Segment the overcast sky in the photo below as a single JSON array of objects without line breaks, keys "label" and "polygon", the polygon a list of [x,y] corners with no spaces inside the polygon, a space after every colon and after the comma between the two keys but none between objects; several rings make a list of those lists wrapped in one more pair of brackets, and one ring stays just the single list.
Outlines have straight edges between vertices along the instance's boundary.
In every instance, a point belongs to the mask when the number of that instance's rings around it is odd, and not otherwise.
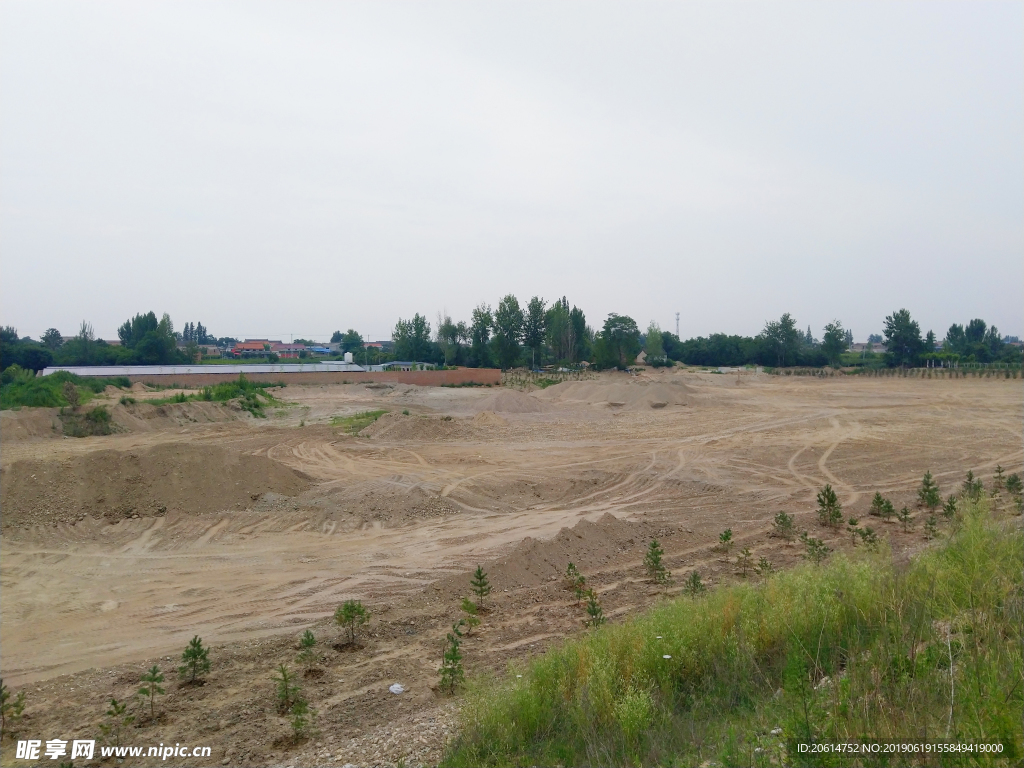
[{"label": "overcast sky", "polygon": [[321,338],[350,326],[375,339],[388,337],[397,318],[446,309],[456,319],[468,319],[473,306],[511,293],[577,303],[596,329],[611,311],[674,330],[677,310],[683,337],[720,331],[755,335],[767,319],[788,311],[819,337],[823,324],[837,317],[862,341],[901,306],[941,337],[949,324],[980,316],[1009,334],[1024,334],[1024,16],[1022,3],[897,3],[495,2],[15,2],[0,3],[0,321],[36,338],[51,325],[70,335],[85,318],[104,339],[136,311],[169,312],[178,327],[198,319],[217,335]]}]

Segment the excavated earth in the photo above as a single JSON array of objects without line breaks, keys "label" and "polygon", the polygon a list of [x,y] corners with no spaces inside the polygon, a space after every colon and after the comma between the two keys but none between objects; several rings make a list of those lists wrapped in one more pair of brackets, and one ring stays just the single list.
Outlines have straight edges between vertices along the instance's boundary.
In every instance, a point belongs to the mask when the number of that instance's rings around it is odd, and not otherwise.
[{"label": "excavated earth", "polygon": [[[617,374],[525,392],[506,389],[343,385],[285,387],[265,420],[215,404],[148,405],[141,389],[134,404],[120,405],[117,390],[105,395],[120,431],[103,437],[62,438],[54,414],[42,408],[3,413],[0,475],[3,678],[28,701],[18,738],[98,738],[110,698],[133,701],[142,671],[157,663],[169,678],[154,721],[141,709],[123,741],[135,745],[174,743],[212,747],[211,758],[133,760],[137,765],[412,765],[436,763],[457,725],[458,700],[435,691],[443,640],[469,590],[469,572],[481,563],[494,586],[481,624],[462,645],[469,674],[501,674],[582,630],[583,613],[560,579],[569,560],[575,563],[596,589],[612,622],[677,593],[683,578],[694,569],[712,586],[742,579],[735,553],[744,546],[782,568],[800,561],[800,547],[769,536],[773,516],[782,509],[838,551],[851,547],[850,537],[817,526],[813,496],[825,482],[837,489],[847,515],[864,518],[875,490],[912,509],[921,475],[929,469],[948,494],[970,469],[987,481],[996,466],[1022,471],[1020,379],[809,378],[662,371],[635,378]],[[316,735],[295,744],[274,705],[273,669],[283,662],[297,670],[298,637],[308,628],[318,637],[316,667],[298,680],[318,715]],[[179,685],[174,674],[183,647],[197,633],[211,648],[212,669],[201,686]],[[373,616],[352,647],[331,620],[335,607],[350,597],[362,600]],[[874,520],[898,558],[926,545],[920,511],[909,529]],[[648,583],[641,568],[644,550],[656,536],[677,579],[665,589]],[[389,411],[356,436],[332,419],[370,410]],[[713,548],[726,527],[737,542],[729,556]],[[4,739],[1,764],[13,763],[13,741]]]}]

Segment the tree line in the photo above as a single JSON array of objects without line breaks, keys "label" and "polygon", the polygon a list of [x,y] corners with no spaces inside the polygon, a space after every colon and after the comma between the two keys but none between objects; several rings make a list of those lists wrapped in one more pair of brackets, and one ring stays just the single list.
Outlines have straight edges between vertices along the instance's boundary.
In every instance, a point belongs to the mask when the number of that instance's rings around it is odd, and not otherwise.
[{"label": "tree line", "polygon": [[[375,354],[374,361],[415,361],[450,366],[515,368],[553,365],[575,367],[585,363],[600,370],[632,366],[642,350],[648,365],[738,366],[742,365],[832,367],[851,364],[896,367],[969,363],[1021,363],[1021,352],[981,318],[950,326],[940,346],[932,330],[922,335],[920,326],[905,308],[886,316],[882,334],[869,336],[868,351],[853,357],[849,352],[854,336],[838,319],[824,325],[820,341],[809,327],[803,332],[790,312],[767,322],[756,336],[717,334],[683,340],[651,321],[645,331],[629,316],[610,313],[597,331],[589,325],[583,311],[563,297],[549,304],[538,295],[523,303],[509,293],[495,307],[483,302],[473,309],[468,320],[454,321],[447,312],[438,312],[435,325],[418,312],[409,319],[400,318],[393,329],[391,348]],[[46,331],[38,341],[18,335],[13,327],[0,328],[0,371],[14,364],[35,371],[50,365],[172,364],[195,360],[198,344],[234,344],[234,338],[215,339],[201,323],[186,323],[182,332],[176,332],[169,315],[136,314],[119,327],[120,347],[95,338],[91,324],[83,322],[77,335],[66,340],[55,327]],[[356,330],[336,331],[330,341],[341,346],[338,354],[366,352],[364,341]],[[871,350],[873,344],[881,345],[877,353]]]}]

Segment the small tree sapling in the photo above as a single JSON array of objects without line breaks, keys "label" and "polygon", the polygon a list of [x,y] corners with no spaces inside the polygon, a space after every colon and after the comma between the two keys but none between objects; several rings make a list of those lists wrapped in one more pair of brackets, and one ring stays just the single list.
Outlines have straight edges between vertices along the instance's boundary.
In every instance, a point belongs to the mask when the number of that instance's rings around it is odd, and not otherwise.
[{"label": "small tree sapling", "polygon": [[184,651],[181,658],[183,663],[178,670],[181,677],[188,677],[191,684],[196,684],[199,675],[209,672],[210,668],[209,656],[209,648],[203,646],[200,637],[196,634]]},{"label": "small tree sapling", "polygon": [[486,573],[479,564],[471,577],[471,588],[473,592],[477,597],[477,606],[478,610],[484,610],[483,601],[490,593],[492,589],[489,583]]},{"label": "small tree sapling", "polygon": [[150,720],[155,719],[155,696],[165,694],[165,690],[159,685],[165,680],[164,676],[156,664],[141,677],[141,682],[145,684],[139,688],[138,695],[143,698],[148,698],[150,705]]},{"label": "small tree sapling", "polygon": [[668,581],[671,575],[663,563],[663,551],[656,539],[651,541],[644,559],[644,565],[649,576],[656,583],[662,584]]},{"label": "small tree sapling", "polygon": [[358,628],[367,623],[370,617],[369,613],[359,600],[347,600],[336,610],[334,618],[336,623],[346,629],[348,633],[348,640],[349,644],[354,644],[356,639],[356,635]]}]

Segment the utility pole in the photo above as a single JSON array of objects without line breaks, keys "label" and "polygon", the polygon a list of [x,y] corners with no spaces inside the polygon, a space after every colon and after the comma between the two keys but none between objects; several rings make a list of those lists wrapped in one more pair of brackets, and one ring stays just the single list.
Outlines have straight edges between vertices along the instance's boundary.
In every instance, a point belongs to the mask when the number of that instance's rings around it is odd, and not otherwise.
[{"label": "utility pole", "polygon": [[676,333],[677,339],[679,336],[680,329],[679,326],[679,322],[680,314],[678,311],[675,313],[676,323]]}]

